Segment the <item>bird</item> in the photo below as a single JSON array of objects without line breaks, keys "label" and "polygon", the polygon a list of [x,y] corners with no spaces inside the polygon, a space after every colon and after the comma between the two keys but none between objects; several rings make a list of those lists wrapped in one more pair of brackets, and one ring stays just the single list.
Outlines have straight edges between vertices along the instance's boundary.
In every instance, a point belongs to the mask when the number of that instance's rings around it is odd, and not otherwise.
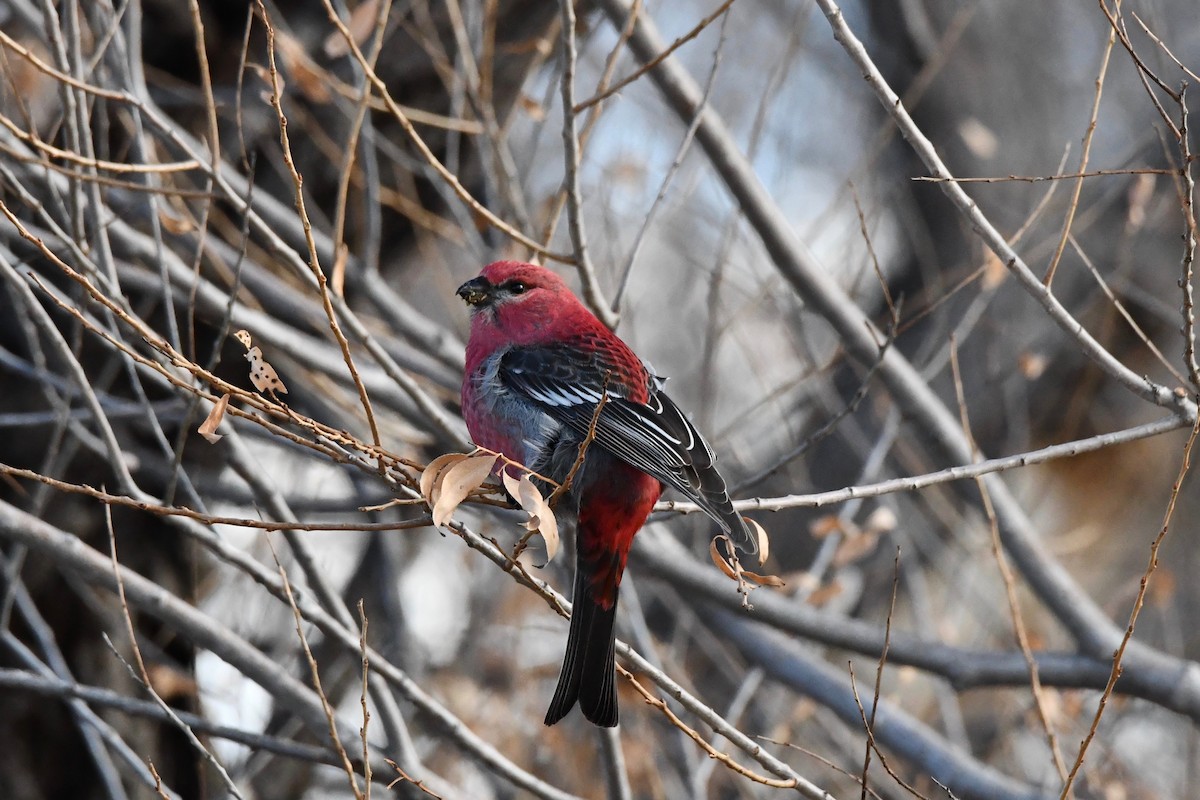
[{"label": "bird", "polygon": [[[469,305],[470,323],[461,396],[464,419],[473,442],[558,483],[571,480],[554,513],[575,528],[575,570],[568,640],[557,686],[544,720],[546,726],[559,722],[578,704],[585,719],[600,727],[615,727],[619,718],[615,685],[615,618],[620,584],[632,542],[666,487],[697,503],[739,550],[756,554],[757,538],[732,505],[726,482],[716,468],[714,451],[684,413],[663,391],[664,380],[582,303],[558,274],[541,266],[515,261],[496,261],[457,288],[456,294]],[[583,461],[576,464],[585,442]]]}]

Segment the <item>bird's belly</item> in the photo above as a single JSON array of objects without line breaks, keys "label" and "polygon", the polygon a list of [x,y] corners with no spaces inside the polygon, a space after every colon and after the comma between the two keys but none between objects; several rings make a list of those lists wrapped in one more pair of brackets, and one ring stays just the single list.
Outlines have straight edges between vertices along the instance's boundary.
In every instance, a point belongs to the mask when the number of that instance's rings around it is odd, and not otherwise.
[{"label": "bird's belly", "polygon": [[507,392],[480,393],[481,402],[467,404],[465,418],[473,441],[478,445],[497,452],[536,471],[550,455],[552,444],[560,435],[562,426],[539,409]]}]

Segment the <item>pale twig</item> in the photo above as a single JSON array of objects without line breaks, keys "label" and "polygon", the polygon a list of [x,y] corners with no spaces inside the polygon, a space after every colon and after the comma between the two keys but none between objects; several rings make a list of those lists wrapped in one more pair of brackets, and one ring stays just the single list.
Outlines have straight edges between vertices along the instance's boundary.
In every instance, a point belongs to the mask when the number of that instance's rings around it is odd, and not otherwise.
[{"label": "pale twig", "polygon": [[137,639],[137,635],[125,593],[124,584],[117,556],[115,531],[112,522],[111,508],[105,506],[105,521],[108,537],[113,575],[131,649],[137,668],[136,677],[171,722],[182,732],[189,743],[214,768],[231,795],[241,800],[243,796],[224,767],[188,726],[163,699],[155,689],[146,668]]},{"label": "pale twig", "polygon": [[1081,350],[1103,370],[1136,395],[1166,407],[1176,408],[1190,421],[1196,407],[1186,398],[1179,398],[1168,388],[1149,381],[1120,362],[1090,335],[1033,273],[1025,262],[1013,249],[971,198],[952,180],[953,176],[931,143],[914,121],[845,20],[835,0],[816,0],[833,29],[835,37],[862,72],[884,107],[896,122],[905,138],[933,176],[948,179],[940,184],[942,190],[976,230],[984,242],[1018,280],[1021,285],[1045,310],[1048,316],[1076,342]]},{"label": "pale twig", "polygon": [[[791,742],[781,741],[765,736],[756,737],[763,741],[791,749],[817,761],[827,768],[843,775],[858,783],[862,782],[861,776],[854,774],[818,753]],[[882,796],[875,790],[867,787],[868,793],[876,800],[883,800]]]},{"label": "pale twig", "polygon": [[563,110],[562,138],[564,149],[565,175],[564,181],[567,201],[568,228],[573,248],[575,264],[582,282],[584,300],[592,312],[610,329],[614,329],[620,318],[605,298],[589,255],[583,215],[579,173],[581,164],[581,150],[576,128],[576,111],[574,107],[574,84],[577,58],[576,41],[576,20],[573,0],[559,0],[561,15],[561,33],[563,49],[563,68],[560,82]]},{"label": "pale twig", "polygon": [[687,127],[669,167],[660,184],[659,189],[641,222],[622,271],[618,288],[614,296],[612,307],[614,314],[618,312],[628,287],[635,263],[655,216],[667,193],[691,146],[700,123],[701,113],[708,103],[721,61],[721,56],[726,40],[726,32],[729,15],[723,12],[719,39],[713,53],[712,61],[697,110]]},{"label": "pale twig", "polygon": [[[191,160],[187,161],[146,164],[132,164],[124,162],[114,162],[81,155],[75,152],[63,149],[42,141],[35,133],[26,131],[21,128],[4,114],[0,113],[0,125],[26,144],[50,158],[60,159],[87,169],[103,170],[120,174],[166,174],[192,171],[201,168],[201,163]],[[92,175],[85,173],[84,178],[90,179]]]},{"label": "pale twig", "polygon": [[286,598],[294,616],[296,632],[309,667],[313,689],[319,699],[327,721],[329,738],[334,749],[337,753],[343,770],[347,777],[352,792],[356,800],[363,800],[362,790],[360,790],[355,772],[338,733],[338,727],[333,708],[322,687],[318,666],[310,648],[303,629],[304,623],[303,617],[296,603],[286,571],[275,552],[269,537],[266,542],[271,545],[271,549]]},{"label": "pale twig", "polygon": [[631,789],[628,771],[622,747],[620,727],[598,728],[597,732],[608,791],[607,796],[608,800],[632,800],[633,794]]},{"label": "pale twig", "polygon": [[[521,187],[521,178],[506,135],[500,124],[492,98],[490,63],[486,67],[490,75],[484,76],[484,64],[476,61],[459,0],[449,0],[444,5],[451,24],[457,50],[455,54],[460,66],[455,73],[457,81],[461,86],[464,104],[471,104],[483,122],[484,141],[491,152],[491,159],[482,160],[497,195],[502,193],[520,229],[531,230],[531,224],[526,203]],[[452,146],[449,149],[456,154],[459,148]],[[484,63],[491,61],[485,52]]]},{"label": "pale twig", "polygon": [[1182,314],[1183,318],[1182,334],[1184,339],[1184,360],[1194,390],[1200,391],[1200,366],[1197,362],[1193,275],[1197,244],[1197,223],[1195,207],[1196,187],[1193,171],[1193,157],[1190,149],[1189,132],[1189,112],[1186,101],[1186,85],[1180,90],[1179,105],[1180,110],[1179,143],[1181,161],[1179,170],[1182,186],[1180,190],[1181,210],[1184,217],[1184,250],[1181,262],[1180,286],[1183,296]]},{"label": "pale twig", "polygon": [[[1173,100],[1179,102],[1179,94],[1169,86],[1148,67],[1132,45],[1120,13],[1120,0],[1116,1],[1114,10],[1108,9],[1107,0],[1097,0],[1100,8],[1110,25],[1116,33],[1123,46],[1134,62],[1140,75],[1143,79],[1152,81]],[[1171,128],[1174,135],[1178,136],[1178,130],[1163,109],[1147,85],[1147,90],[1164,120]]]},{"label": "pale twig", "polygon": [[910,785],[899,777],[889,764],[884,753],[880,751],[874,735],[877,715],[880,704],[882,677],[890,646],[891,632],[900,575],[900,548],[897,547],[894,562],[893,575],[888,612],[886,617],[883,643],[877,663],[871,709],[868,716],[859,698],[854,678],[853,662],[848,662],[851,689],[862,720],[866,737],[866,745],[860,781],[861,788],[860,799],[866,800],[868,792],[868,771],[872,751],[877,754],[884,769],[893,780],[908,792],[921,800],[926,799]]},{"label": "pale twig", "polygon": [[[610,85],[619,57],[631,33],[636,16],[640,12],[642,0],[634,0],[630,13],[620,32],[617,40],[606,59],[605,65],[597,85],[597,92],[601,92]],[[554,196],[552,209],[546,216],[546,223],[541,234],[541,238],[547,248],[551,244],[567,199],[565,184]],[[591,107],[578,137],[580,149],[585,146],[599,121],[605,106],[597,105]]]},{"label": "pale twig", "polygon": [[[1116,37],[1115,29],[1109,31],[1095,83],[1095,90],[1090,119],[1083,138],[1078,172],[1080,176],[1075,182],[1071,199],[1058,243],[1042,282],[1050,289],[1061,258],[1066,247],[1082,191],[1084,180],[1082,176],[1086,173],[1094,133],[1096,129],[1105,77]],[[1117,10],[1119,11],[1122,0],[1115,0]]]},{"label": "pale twig", "polygon": [[675,40],[670,46],[665,48],[656,56],[648,60],[630,75],[575,106],[575,112],[580,112],[606,99],[655,68],[659,64],[666,59],[680,47],[695,38],[717,19],[724,15],[732,5],[735,0],[725,0],[717,9],[702,19],[689,31]]},{"label": "pale twig", "polygon": [[[801,244],[792,226],[742,154],[731,132],[710,106],[696,134],[714,168],[762,240],[766,252],[809,309],[821,315],[838,334],[844,349],[866,365],[878,358],[879,336],[858,306]],[[1121,635],[1108,616],[1046,550],[1023,507],[1004,483],[995,480],[990,487],[1007,549],[1035,592],[1089,652],[1109,651]],[[1042,284],[959,186],[946,182],[940,186],[1056,325],[1060,325],[1076,345],[1104,371],[1137,396],[1168,407],[1189,423],[1194,417],[1196,404],[1130,369],[1098,343]],[[893,350],[883,356],[879,375],[912,425],[923,433],[917,439],[936,459],[965,464],[972,457],[954,417],[930,384],[904,356]],[[932,174],[945,177],[951,175],[929,141],[913,121],[844,20],[834,0],[818,0],[839,41],[848,52]],[[649,73],[677,116],[687,120],[695,112],[701,91],[684,69],[669,58]],[[629,42],[632,50],[645,61],[661,51],[661,41],[649,20],[640,19]],[[626,0],[599,0],[609,19],[624,21],[629,10]]]},{"label": "pale twig", "polygon": [[1131,14],[1146,34],[1181,70],[1193,80],[1200,84],[1200,76],[1180,60],[1168,47],[1158,35],[1156,35],[1134,10]]},{"label": "pale twig", "polygon": [[326,276],[320,264],[316,245],[303,194],[303,181],[293,159],[287,129],[287,119],[282,107],[282,89],[276,65],[273,28],[262,0],[257,0],[257,7],[266,31],[267,41],[268,69],[271,87],[271,101],[278,121],[283,158],[295,186],[295,207],[300,217],[308,247],[309,265],[317,284],[331,331],[339,345],[348,370],[358,391],[360,401],[366,416],[374,446],[382,447],[379,430],[370,399],[350,352],[349,343],[341,329],[330,295]]},{"label": "pale twig", "polygon": [[368,742],[368,729],[370,718],[370,713],[368,705],[369,669],[369,655],[367,649],[367,641],[368,621],[363,600],[359,598],[357,605],[359,619],[361,662],[361,682],[362,688],[360,699],[362,714],[361,740],[364,783],[364,800],[371,800],[371,783],[370,750]]},{"label": "pale twig", "polygon": [[[806,797],[816,800],[830,800],[830,796],[752,740],[708,706],[704,704],[667,675],[622,641],[617,641],[617,650],[638,672],[648,675],[664,692],[734,745],[746,753],[760,764]],[[647,695],[646,690],[635,683],[635,688],[646,697],[647,702],[656,705],[665,713],[670,714],[670,710],[663,701]],[[703,738],[692,739],[712,757],[712,749]],[[730,760],[727,756],[721,762],[729,765]],[[622,670],[622,675],[631,675]]]},{"label": "pale twig", "polygon": [[[882,676],[888,653],[900,572],[900,548],[897,546],[894,564],[892,585],[888,612],[885,623],[884,641],[877,664],[871,711],[869,715],[863,714],[864,726],[867,737],[860,779],[861,790],[860,795],[861,800],[866,800],[869,789],[869,771],[871,755],[874,748],[873,733],[881,692]],[[853,674],[853,667],[850,661],[851,676]]]},{"label": "pale twig", "polygon": [[[1061,780],[1066,780],[1067,772],[1053,725],[1026,627],[1017,596],[1016,580],[1002,546],[998,522],[987,485],[981,478],[975,478],[991,534],[992,549],[1005,589],[1009,611],[1017,641],[1029,669],[1030,689],[1039,720],[1046,738],[1054,766]],[[964,433],[975,451],[979,452],[972,430],[959,362],[957,342],[952,337],[950,344],[950,362],[953,381]]]},{"label": "pale twig", "polygon": [[1184,481],[1190,471],[1192,451],[1200,431],[1200,419],[1197,419],[1183,448],[1181,462],[1164,514],[1161,526],[1150,546],[1148,564],[1141,577],[1138,591],[1132,606],[1125,631],[1113,655],[1110,676],[1098,702],[1095,714],[1087,734],[1081,742],[1078,754],[1060,794],[1060,800],[1067,798],[1082,767],[1089,747],[1096,735],[1100,722],[1116,684],[1124,669],[1123,661],[1132,638],[1138,618],[1143,607],[1151,579],[1158,566],[1159,550],[1171,526],[1178,498]]},{"label": "pale twig", "polygon": [[[858,691],[853,662],[847,662],[851,693],[866,736],[867,757],[860,778],[862,790],[861,797],[865,800],[867,792],[867,778],[866,769],[869,762],[869,753],[874,752],[878,757],[881,765],[894,782],[918,800],[929,800],[896,773],[875,738],[875,722],[874,718],[878,705],[878,695],[876,694],[870,717],[866,712]],[[877,670],[877,692],[880,670]]]},{"label": "pale twig", "polygon": [[712,746],[702,735],[682,721],[671,709],[665,701],[656,697],[638,682],[631,672],[618,665],[618,673],[628,680],[642,697],[646,704],[656,709],[664,715],[672,725],[681,731],[707,753],[710,758],[717,760],[732,771],[751,781],[776,789],[794,789],[803,796],[817,800],[834,800],[831,795],[815,786],[802,784],[798,778],[777,779],[758,774],[737,763],[731,757]]},{"label": "pale twig", "polygon": [[349,53],[356,59],[391,115],[396,120],[429,165],[437,174],[469,208],[511,239],[534,251],[554,260],[568,264],[575,263],[572,256],[551,251],[502,220],[470,194],[456,175],[447,169],[416,130],[408,116],[392,97],[386,84],[376,73],[359,47],[352,33],[338,15],[329,0],[323,0],[330,22],[336,27],[347,44]]},{"label": "pale twig", "polygon": [[1164,368],[1168,370],[1181,386],[1187,385],[1188,381],[1166,358],[1162,352],[1137,322],[1121,300],[1117,297],[1103,277],[1095,264],[1072,234],[1069,238],[1073,248],[1093,277],[1114,308],[1134,333],[1146,346]]},{"label": "pale twig", "polygon": [[1141,175],[1174,175],[1178,173],[1175,169],[1155,168],[1137,168],[1135,169],[1106,169],[1066,174],[1057,174],[1041,176],[1026,176],[1010,175],[1002,177],[951,177],[919,176],[912,178],[912,181],[934,183],[951,182],[961,184],[973,183],[984,184],[1015,182],[1026,182],[1030,183],[1078,180],[1093,177]]},{"label": "pale twig", "polygon": [[[872,497],[903,491],[912,491],[943,483],[968,479],[1070,457],[1124,443],[1157,436],[1182,427],[1186,424],[1175,416],[1149,423],[1009,456],[982,460],[921,475],[890,479],[872,484],[852,486],[820,493],[787,495],[778,497],[756,498],[734,501],[734,507],[740,512],[757,510],[770,511],[804,507],[820,507],[865,497]],[[659,501],[655,510],[663,512],[693,513],[703,510],[696,504],[684,501]]]},{"label": "pale twig", "polygon": [[[18,689],[44,696],[66,699],[79,699],[91,705],[102,706],[127,714],[164,722],[171,720],[157,703],[129,697],[107,689],[84,685],[49,675],[40,675],[20,670],[0,668],[0,687]],[[246,746],[256,751],[267,752],[303,761],[336,765],[338,759],[332,750],[218,724],[199,715],[172,709],[182,722],[192,729],[205,735]]]},{"label": "pale twig", "polygon": [[[344,279],[348,253],[345,237],[345,222],[350,181],[357,171],[355,163],[360,143],[360,135],[365,123],[369,123],[367,113],[371,92],[370,85],[363,77],[359,86],[355,112],[346,140],[344,157],[340,167],[333,219],[333,229],[331,235],[336,251],[332,280],[335,293],[344,295]],[[378,4],[368,60],[373,69],[382,49],[383,39],[391,6],[391,0],[383,0]],[[378,188],[378,181],[371,181],[366,184]]]}]

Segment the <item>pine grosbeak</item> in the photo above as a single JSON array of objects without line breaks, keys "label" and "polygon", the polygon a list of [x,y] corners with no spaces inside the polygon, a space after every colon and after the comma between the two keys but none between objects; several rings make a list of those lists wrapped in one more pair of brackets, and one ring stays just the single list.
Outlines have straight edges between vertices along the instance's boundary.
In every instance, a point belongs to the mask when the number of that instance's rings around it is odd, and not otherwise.
[{"label": "pine grosbeak", "polygon": [[617,725],[614,622],[619,587],[632,541],[666,486],[699,504],[742,551],[756,552],[757,540],[731,505],[725,482],[714,466],[714,452],[677,406],[662,391],[663,381],[577,299],[561,278],[546,268],[505,260],[487,265],[479,276],[458,287],[457,294],[471,306],[471,324],[461,401],[465,420],[474,441],[560,483],[565,481],[595,420],[594,438],[555,513],[575,527],[576,571],[568,643],[557,688],[544,721],[549,726],[563,718],[578,700],[584,717],[599,726]]}]

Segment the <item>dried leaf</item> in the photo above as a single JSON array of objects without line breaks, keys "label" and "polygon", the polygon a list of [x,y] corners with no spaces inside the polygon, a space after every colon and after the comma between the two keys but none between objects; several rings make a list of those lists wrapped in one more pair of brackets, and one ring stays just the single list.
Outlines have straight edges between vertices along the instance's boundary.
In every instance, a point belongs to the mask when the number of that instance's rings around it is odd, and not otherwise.
[{"label": "dried leaf", "polygon": [[538,101],[528,95],[522,93],[518,99],[519,104],[522,110],[535,122],[540,122],[544,120],[546,116],[546,110]]},{"label": "dried leaf", "polygon": [[[375,24],[378,11],[379,0],[366,0],[352,10],[346,25],[355,43],[361,48],[375,28]],[[340,30],[336,30],[327,36],[323,44],[324,54],[330,58],[338,58],[350,54],[350,47]]]},{"label": "dried leaf", "polygon": [[190,219],[184,216],[176,214],[173,210],[169,210],[165,207],[161,207],[159,211],[159,220],[164,229],[170,233],[176,235],[181,235],[190,233],[196,229],[195,223]]},{"label": "dried leaf", "polygon": [[806,599],[808,605],[819,608],[825,605],[840,595],[844,592],[844,588],[840,581],[834,579],[827,584],[810,593]]},{"label": "dried leaf", "polygon": [[1018,357],[1018,368],[1023,377],[1029,380],[1035,380],[1043,374],[1048,365],[1048,359],[1042,354],[1034,352],[1024,351]]},{"label": "dried leaf", "polygon": [[722,556],[718,548],[717,541],[725,537],[718,536],[713,539],[710,544],[710,555],[714,564],[728,577],[735,580],[737,579],[737,573],[733,566]]},{"label": "dried leaf", "polygon": [[1139,174],[1134,180],[1128,191],[1127,198],[1128,207],[1127,218],[1128,223],[1132,230],[1136,231],[1143,226],[1146,216],[1146,209],[1153,196],[1157,176],[1150,174]]},{"label": "dried leaf", "polygon": [[878,535],[865,533],[855,536],[847,536],[835,552],[832,560],[835,567],[841,567],[858,560],[873,551],[878,542]]},{"label": "dried leaf", "polygon": [[223,394],[220,399],[216,402],[204,421],[198,428],[198,433],[204,437],[209,443],[217,443],[223,436],[216,432],[227,409],[230,398],[230,394]]},{"label": "dried leaf", "polygon": [[891,532],[896,528],[898,521],[894,512],[889,506],[880,506],[873,511],[864,522],[863,527],[864,532],[871,534],[886,534]]},{"label": "dried leaf", "polygon": [[162,698],[169,701],[187,698],[194,698],[197,694],[197,683],[189,674],[166,664],[147,664],[147,673],[152,689]]},{"label": "dried leaf", "polygon": [[779,588],[787,585],[780,577],[772,575],[762,575],[744,570],[742,572],[743,577],[761,586],[765,586]]},{"label": "dried leaf", "polygon": [[821,539],[833,533],[840,532],[843,530],[841,521],[838,516],[833,514],[820,517],[812,521],[809,526],[809,532],[812,537],[816,539]]},{"label": "dried leaf", "polygon": [[255,346],[250,348],[245,357],[250,363],[250,378],[256,389],[260,392],[268,391],[279,394],[288,394],[287,388],[279,378],[273,367],[265,360],[259,347]]},{"label": "dried leaf", "polygon": [[985,289],[990,290],[994,289],[1003,283],[1007,278],[1009,274],[1008,270],[1004,262],[990,250],[984,254],[984,273],[982,281],[982,285]]},{"label": "dried leaf", "polygon": [[1149,584],[1147,595],[1149,602],[1160,609],[1169,609],[1177,598],[1178,578],[1174,570],[1167,566],[1161,565],[1155,575],[1155,580]]},{"label": "dried leaf", "polygon": [[349,252],[347,245],[343,242],[338,244],[335,253],[335,259],[330,282],[333,292],[340,297],[344,297],[344,284]]},{"label": "dried leaf", "polygon": [[441,526],[448,522],[454,512],[472,490],[477,489],[490,475],[497,456],[489,454],[466,458],[449,468],[440,482],[441,486],[440,494],[432,510],[432,517],[435,525]]},{"label": "dried leaf", "polygon": [[765,564],[769,556],[770,548],[770,543],[769,538],[764,528],[757,522],[747,517],[742,517],[743,521],[747,523],[751,530],[756,535],[759,551],[759,565]]},{"label": "dried leaf", "polygon": [[283,30],[277,29],[275,33],[276,50],[295,86],[304,97],[315,104],[328,104],[332,99],[332,95],[327,85],[325,74],[309,56],[301,42]]},{"label": "dried leaf", "polygon": [[450,466],[469,457],[465,454],[455,453],[449,453],[436,458],[429,463],[422,474],[420,482],[420,489],[422,496],[432,509],[438,499],[437,495],[440,494],[440,478]]},{"label": "dried leaf", "polygon": [[999,140],[995,132],[976,117],[970,116],[960,121],[958,125],[958,132],[963,142],[975,157],[981,159],[990,159],[994,157],[999,147]]},{"label": "dried leaf", "polygon": [[533,483],[528,472],[519,479],[514,478],[506,469],[502,474],[504,485],[523,510],[530,516],[524,524],[527,530],[539,532],[546,544],[546,564],[554,559],[560,549],[560,540],[556,517],[541,493]]}]

